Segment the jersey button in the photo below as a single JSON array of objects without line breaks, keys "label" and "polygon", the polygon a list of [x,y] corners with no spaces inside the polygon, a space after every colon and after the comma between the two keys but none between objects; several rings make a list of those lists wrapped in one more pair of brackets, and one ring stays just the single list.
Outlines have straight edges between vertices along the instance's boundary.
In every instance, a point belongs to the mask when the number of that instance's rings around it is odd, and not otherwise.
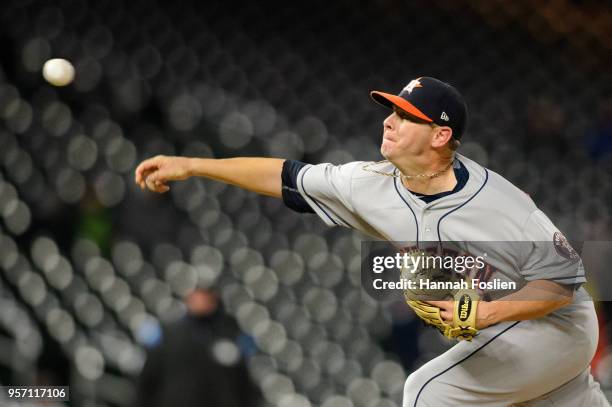
[{"label": "jersey button", "polygon": [[426,233],[430,233],[431,232],[430,228],[426,228],[425,231]]}]

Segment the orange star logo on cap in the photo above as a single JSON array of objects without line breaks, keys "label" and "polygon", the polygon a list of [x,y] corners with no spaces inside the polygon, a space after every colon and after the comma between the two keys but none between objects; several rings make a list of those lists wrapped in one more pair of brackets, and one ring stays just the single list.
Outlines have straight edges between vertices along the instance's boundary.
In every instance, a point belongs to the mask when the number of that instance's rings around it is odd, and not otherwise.
[{"label": "orange star logo on cap", "polygon": [[407,86],[406,86],[401,90],[409,93],[410,94],[413,90],[414,88],[418,87],[422,87],[422,85],[419,81],[420,78],[412,80]]}]

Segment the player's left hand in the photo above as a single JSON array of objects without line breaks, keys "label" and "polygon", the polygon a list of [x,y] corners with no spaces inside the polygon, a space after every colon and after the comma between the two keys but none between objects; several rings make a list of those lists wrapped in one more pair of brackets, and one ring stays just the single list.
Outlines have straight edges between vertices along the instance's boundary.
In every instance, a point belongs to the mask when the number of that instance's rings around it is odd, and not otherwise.
[{"label": "player's left hand", "polygon": [[[428,304],[440,308],[440,316],[445,323],[452,324],[454,317],[454,304],[455,300],[447,300],[435,301],[422,301]],[[476,328],[480,330],[485,328],[493,324],[488,316],[487,309],[487,303],[483,301],[479,303],[476,316]]]}]

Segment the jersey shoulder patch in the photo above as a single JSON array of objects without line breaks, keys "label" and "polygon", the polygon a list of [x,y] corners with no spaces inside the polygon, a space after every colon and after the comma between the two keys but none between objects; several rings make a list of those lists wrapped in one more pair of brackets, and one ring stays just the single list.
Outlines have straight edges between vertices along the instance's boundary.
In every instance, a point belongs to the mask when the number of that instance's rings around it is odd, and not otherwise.
[{"label": "jersey shoulder patch", "polygon": [[553,234],[553,241],[556,252],[561,256],[569,260],[573,260],[578,259],[579,255],[571,245],[567,239],[561,232],[558,231]]}]

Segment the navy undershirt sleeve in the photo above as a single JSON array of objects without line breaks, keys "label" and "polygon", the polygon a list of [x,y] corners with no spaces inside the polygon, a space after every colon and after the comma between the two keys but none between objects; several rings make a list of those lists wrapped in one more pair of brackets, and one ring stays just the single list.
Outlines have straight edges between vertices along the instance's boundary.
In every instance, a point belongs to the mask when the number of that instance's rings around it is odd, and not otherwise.
[{"label": "navy undershirt sleeve", "polygon": [[304,213],[315,213],[300,193],[297,187],[297,177],[300,170],[307,164],[296,160],[285,160],[283,164],[281,176],[282,184],[282,196],[284,204],[289,208],[297,212]]}]

